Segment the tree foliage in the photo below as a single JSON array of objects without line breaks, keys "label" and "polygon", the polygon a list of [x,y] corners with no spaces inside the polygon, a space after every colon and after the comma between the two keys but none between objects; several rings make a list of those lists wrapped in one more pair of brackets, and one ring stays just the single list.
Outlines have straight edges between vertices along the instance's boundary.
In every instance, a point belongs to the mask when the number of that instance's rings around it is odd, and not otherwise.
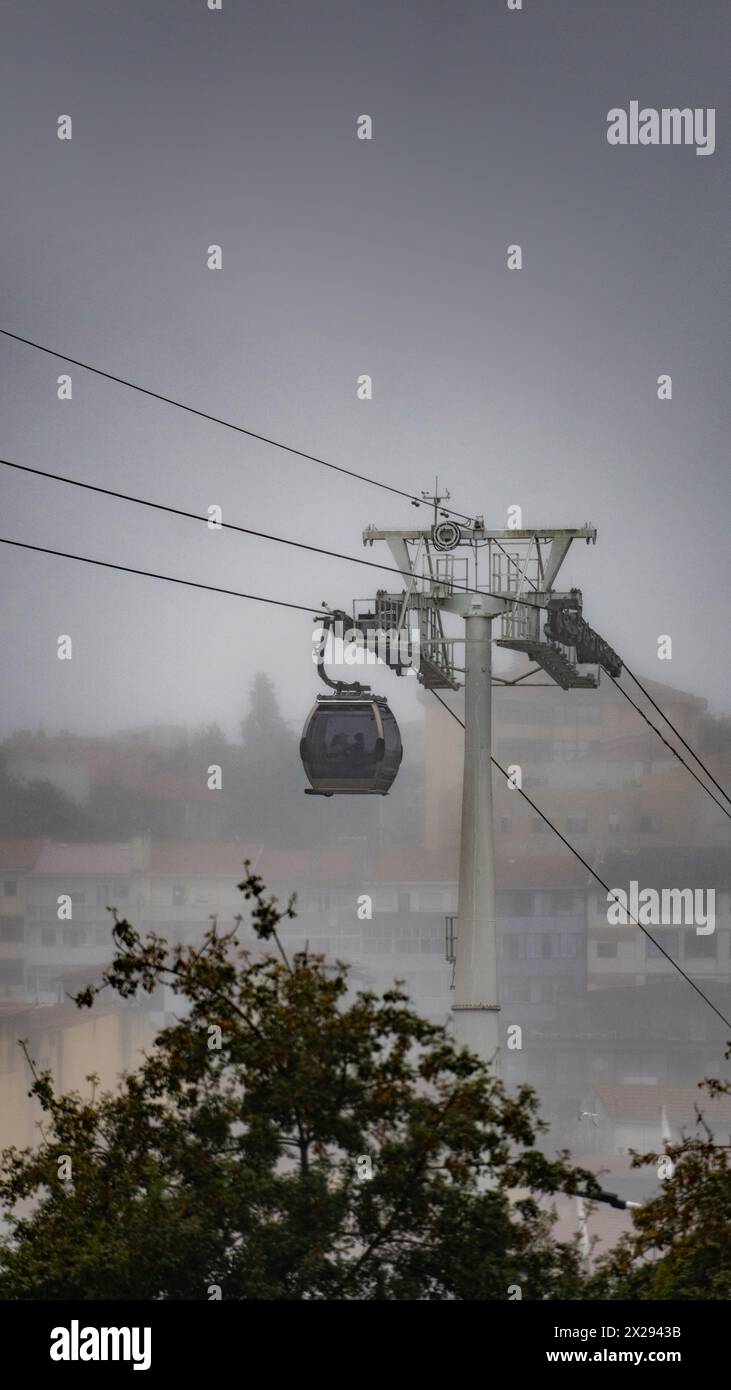
[{"label": "tree foliage", "polygon": [[[633,1212],[633,1229],[600,1264],[590,1286],[591,1296],[616,1299],[667,1300],[729,1300],[731,1294],[731,1148],[716,1139],[699,1108],[696,1132],[675,1143],[667,1144],[663,1156],[656,1153],[634,1154],[632,1166],[639,1167],[670,1159],[672,1167],[658,1194]],[[709,1078],[700,1084],[708,1096],[731,1096],[731,1083]]]},{"label": "tree foliage", "polygon": [[[534,1096],[526,1086],[510,1096],[479,1059],[457,1046],[445,1029],[419,1017],[398,985],[382,995],[349,991],[347,968],[304,950],[288,957],[277,930],[281,919],[294,917],[293,902],[281,910],[248,867],[243,884],[256,940],[244,946],[242,919],[223,932],[214,922],[200,947],[171,947],[154,933],[143,938],[128,921],[115,919],[116,956],[100,984],[76,996],[79,1007],[92,1007],[101,989],[130,1000],[168,983],[186,1011],[162,1030],[136,1072],[125,1074],[116,1093],[58,1095],[49,1074],[33,1072],[32,1088],[45,1117],[38,1148],[5,1150],[0,1168],[0,1204],[6,1211],[8,1233],[0,1246],[0,1297],[15,1299],[208,1299],[215,1285],[227,1299],[505,1300],[517,1284],[524,1300],[580,1297],[582,1270],[576,1246],[555,1240],[546,1195],[597,1190],[593,1176],[569,1165],[566,1154],[547,1157],[536,1144],[542,1129]],[[69,1158],[72,1176],[59,1178]]]},{"label": "tree foliage", "polygon": [[80,807],[50,781],[37,779],[26,783],[7,773],[0,752],[0,834],[19,838],[43,835],[80,836],[89,830],[88,817]]},{"label": "tree foliage", "polygon": [[255,677],[249,693],[249,707],[240,724],[242,744],[237,785],[243,834],[252,839],[262,839],[271,845],[302,840],[302,811],[304,778],[297,750],[297,739],[280,712],[275,686],[269,676],[259,672]]}]

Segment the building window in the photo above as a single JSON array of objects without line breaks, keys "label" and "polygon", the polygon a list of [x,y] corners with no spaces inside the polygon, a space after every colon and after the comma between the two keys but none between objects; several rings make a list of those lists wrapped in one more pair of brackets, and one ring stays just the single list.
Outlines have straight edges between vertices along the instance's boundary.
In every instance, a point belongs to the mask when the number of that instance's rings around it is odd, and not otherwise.
[{"label": "building window", "polygon": [[[645,937],[646,959],[664,958],[664,952],[674,960],[678,960],[680,953],[680,942],[678,933],[670,931],[653,928],[652,933],[655,940]],[[663,947],[665,952],[660,950],[659,946]],[[658,945],[654,945],[656,940]]]},{"label": "building window", "polygon": [[71,901],[74,906],[83,905],[86,901],[86,891],[77,891],[70,894]]},{"label": "building window", "polygon": [[5,987],[22,985],[24,980],[24,961],[0,961],[0,988]]},{"label": "building window", "polygon": [[397,911],[400,913],[410,913],[411,909],[411,894],[408,892],[399,892],[397,896]]},{"label": "building window", "polygon": [[558,914],[567,914],[573,912],[574,904],[574,894],[569,892],[558,892],[553,895],[552,904],[554,911]]},{"label": "building window", "polygon": [[545,960],[554,958],[556,954],[554,943],[554,935],[546,932],[527,935],[527,954],[530,959],[541,959]]},{"label": "building window", "polygon": [[127,884],[121,883],[106,883],[104,884],[98,884],[96,890],[96,901],[98,907],[106,907],[114,905],[119,901],[128,899],[129,895],[129,888]]},{"label": "building window", "polygon": [[618,955],[618,946],[616,942],[601,941],[597,943],[597,957],[600,959],[616,959]]},{"label": "building window", "polygon": [[717,937],[715,933],[707,935],[699,935],[694,931],[686,931],[685,936],[685,958],[704,959],[717,959],[718,952],[717,945]]},{"label": "building window", "polygon": [[85,936],[84,932],[77,928],[65,928],[62,933],[62,937],[64,946],[76,947],[83,943]]},{"label": "building window", "polygon": [[177,884],[173,886],[172,895],[173,904],[177,906],[184,905],[187,903],[187,890],[185,885]]},{"label": "building window", "polygon": [[530,892],[518,890],[506,893],[503,900],[505,915],[521,918],[533,917],[534,913],[534,895]]},{"label": "building window", "polygon": [[566,818],[566,832],[579,834],[588,832],[588,818],[584,815],[574,815]]},{"label": "building window", "polygon": [[556,979],[533,982],[531,988],[531,1001],[537,1003],[554,1003],[561,988],[561,981]]},{"label": "building window", "polygon": [[432,943],[425,941],[420,944],[418,940],[414,939],[405,938],[402,934],[396,933],[394,944],[394,950],[395,954],[408,955],[418,954],[420,949],[422,953],[426,954],[435,950],[441,952],[441,943]]},{"label": "building window", "polygon": [[17,880],[13,879],[5,879],[3,885],[3,892],[5,897],[13,897],[17,896]]},{"label": "building window", "polygon": [[56,945],[57,933],[55,928],[43,928],[41,932],[41,944],[45,947],[51,947]]},{"label": "building window", "polygon": [[529,980],[515,979],[503,981],[500,991],[503,1002],[508,1003],[530,1003],[530,984]]},{"label": "building window", "polygon": [[615,834],[619,833],[621,824],[620,817],[618,814],[614,813],[609,815],[608,824],[608,829],[610,834]]},{"label": "building window", "polygon": [[537,834],[540,833],[545,833],[547,826],[545,821],[539,817],[534,817],[532,820],[532,832]]},{"label": "building window", "polygon": [[8,917],[4,918],[0,918],[0,942],[7,943],[18,943],[24,941],[24,922],[22,917]]},{"label": "building window", "polygon": [[657,833],[661,831],[663,823],[661,816],[653,815],[640,815],[639,826],[640,833]]}]

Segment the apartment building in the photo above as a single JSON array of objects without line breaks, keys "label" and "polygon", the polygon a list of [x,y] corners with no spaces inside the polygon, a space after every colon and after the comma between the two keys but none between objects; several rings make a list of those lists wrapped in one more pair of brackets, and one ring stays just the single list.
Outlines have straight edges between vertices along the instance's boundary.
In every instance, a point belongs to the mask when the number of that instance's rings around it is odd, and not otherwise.
[{"label": "apartment building", "polygon": [[24,1001],[26,996],[25,966],[27,930],[27,900],[29,877],[42,847],[42,840],[0,840],[0,1010],[10,1003]]},{"label": "apartment building", "polygon": [[132,917],[140,910],[140,876],[145,860],[139,857],[140,844],[65,844],[46,841],[41,847],[26,884],[25,985],[27,998],[41,1005],[53,1003],[64,997],[66,976],[75,975],[81,965],[95,975],[113,955],[111,906]]},{"label": "apartment building", "polygon": [[654,888],[661,908],[663,890],[676,889],[698,900],[702,913],[713,904],[713,920],[707,924],[687,921],[690,901],[674,914],[683,920],[674,921],[666,912],[667,920],[647,923],[645,931],[633,922],[615,923],[616,914],[606,892],[594,884],[588,893],[587,938],[587,984],[589,990],[640,987],[653,981],[667,980],[677,973],[672,962],[676,962],[702,986],[708,982],[728,985],[731,980],[731,858],[727,851],[711,847],[692,849],[645,848],[632,853],[608,853],[601,862],[600,874],[610,888],[629,894],[633,883],[637,885],[637,893]]},{"label": "apartment building", "polygon": [[[726,820],[656,735],[609,681],[604,680],[597,690],[569,690],[526,684],[494,689],[493,751],[502,768],[520,768],[523,789],[589,861],[611,849],[630,850],[639,846],[725,844]],[[436,703],[423,695],[426,722],[425,743],[429,751],[425,766],[425,843],[430,846],[458,845],[461,796],[462,731]],[[494,779],[496,856],[500,859],[528,859],[567,852],[539,815],[496,773]],[[647,689],[692,746],[698,747],[700,724],[707,702],[669,686],[647,681]],[[708,763],[722,780],[728,754],[708,754]],[[650,710],[653,719],[661,724],[660,716]]]}]

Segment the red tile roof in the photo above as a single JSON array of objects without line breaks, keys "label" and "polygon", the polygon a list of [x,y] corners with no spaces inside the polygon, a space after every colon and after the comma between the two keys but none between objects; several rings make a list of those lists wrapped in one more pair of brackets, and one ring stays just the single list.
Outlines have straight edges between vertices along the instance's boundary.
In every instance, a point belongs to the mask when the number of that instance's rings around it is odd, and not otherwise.
[{"label": "red tile roof", "polygon": [[329,885],[340,883],[351,884],[359,874],[358,859],[350,845],[324,849],[264,849],[260,860],[256,867],[266,882],[281,885],[295,891],[300,884],[311,883]]},{"label": "red tile roof", "polygon": [[596,1082],[592,1088],[609,1117],[615,1121],[634,1123],[660,1123],[660,1109],[665,1106],[669,1124],[674,1129],[694,1125],[697,1105],[713,1128],[714,1123],[728,1124],[731,1120],[731,1096],[710,1097],[707,1092],[697,1087],[679,1087],[625,1083],[619,1084]]},{"label": "red tile roof", "polygon": [[215,797],[222,800],[220,791],[213,792],[204,782],[190,777],[166,771],[160,771],[149,775],[135,785],[137,793],[142,800],[183,802],[210,801]]},{"label": "red tile roof", "polygon": [[369,879],[382,882],[453,882],[457,876],[459,864],[458,848],[431,848],[416,846],[403,848],[387,847],[375,852]]},{"label": "red tile roof", "polygon": [[568,889],[583,886],[590,877],[589,873],[568,851],[564,854],[556,854],[549,856],[531,856],[498,857],[496,861],[496,883],[498,889],[534,889],[547,888]]},{"label": "red tile roof", "polygon": [[0,1020],[20,1014],[26,1014],[32,1006],[23,1000],[22,1002],[15,1002],[0,1004]]},{"label": "red tile roof", "polygon": [[351,847],[340,847],[324,850],[275,848],[249,842],[161,842],[151,846],[149,873],[154,874],[184,876],[224,876],[234,881],[243,877],[245,859],[250,859],[255,872],[261,875],[268,887],[284,886],[292,890],[305,883],[329,885],[339,882],[353,882],[356,861]]},{"label": "red tile roof", "polygon": [[248,857],[256,868],[262,852],[262,845],[243,842],[176,842],[157,842],[151,845],[149,870],[150,874],[172,875],[182,877],[186,875],[206,875],[231,877],[242,876],[244,862]]},{"label": "red tile roof", "polygon": [[122,877],[132,873],[132,852],[129,844],[89,843],[54,843],[46,841],[35,864],[35,874],[92,875],[106,874]]},{"label": "red tile roof", "polygon": [[0,871],[14,870],[20,871],[29,869],[35,864],[44,842],[40,839],[10,839],[0,841]]}]

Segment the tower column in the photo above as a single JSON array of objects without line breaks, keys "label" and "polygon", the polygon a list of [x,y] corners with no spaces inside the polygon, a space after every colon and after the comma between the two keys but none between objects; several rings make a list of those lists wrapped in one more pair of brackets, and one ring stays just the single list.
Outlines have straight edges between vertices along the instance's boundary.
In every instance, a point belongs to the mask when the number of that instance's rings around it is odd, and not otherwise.
[{"label": "tower column", "polygon": [[466,612],[465,734],[454,1005],[456,1038],[496,1068],[499,1039],[497,976],[497,951],[493,825],[492,766],[491,616]]}]

